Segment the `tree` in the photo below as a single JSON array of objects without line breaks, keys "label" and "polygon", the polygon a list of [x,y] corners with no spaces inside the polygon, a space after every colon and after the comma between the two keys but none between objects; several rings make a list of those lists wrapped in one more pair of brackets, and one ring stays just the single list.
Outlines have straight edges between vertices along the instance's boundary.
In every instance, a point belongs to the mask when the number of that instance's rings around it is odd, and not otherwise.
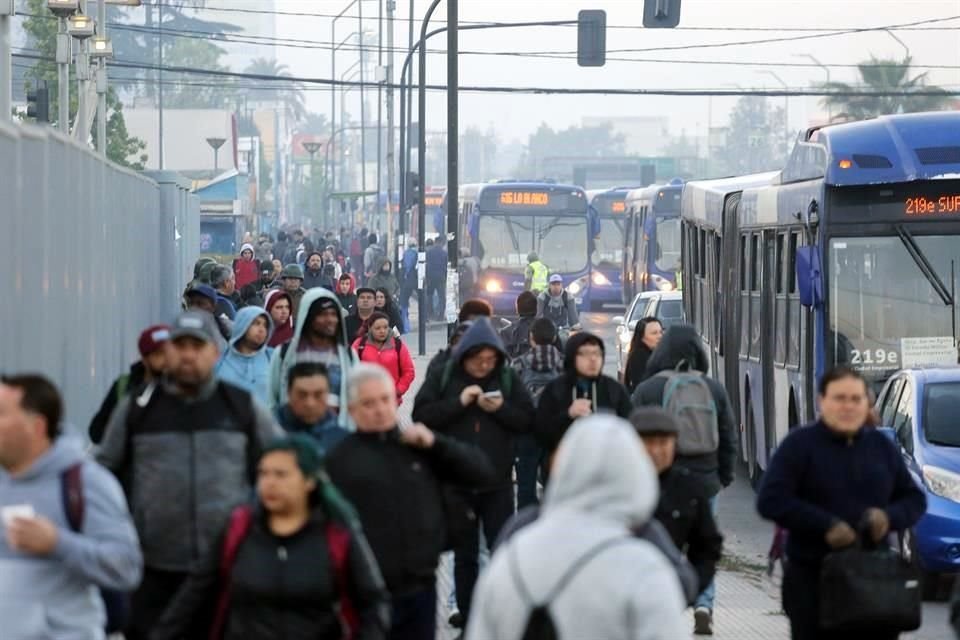
[{"label": "tree", "polygon": [[[181,82],[164,88],[164,106],[171,108],[195,109],[210,108],[226,108],[237,93],[227,78],[209,78],[188,74],[170,72],[164,76],[164,82],[177,81]],[[222,71],[230,70],[224,65],[220,64],[220,58],[227,53],[224,49],[207,41],[189,38],[175,38],[169,47],[165,46],[164,66],[173,67],[198,68],[207,70]]]},{"label": "tree", "polygon": [[720,158],[712,158],[719,171],[710,172],[728,175],[739,175],[782,168],[789,149],[789,135],[785,130],[784,110],[780,107],[770,108],[767,99],[761,96],[743,96],[738,101],[731,114],[725,145],[719,149],[711,150],[712,155],[719,152]]},{"label": "tree", "polygon": [[[268,89],[264,89],[258,92],[258,100],[265,102],[271,101],[284,105],[294,121],[299,121],[306,116],[305,98],[302,85],[299,83],[287,80],[281,80],[270,84]],[[283,78],[291,78],[288,67],[274,59],[258,58],[252,61],[244,71],[248,74],[268,77]]]},{"label": "tree", "polygon": [[870,60],[857,64],[861,82],[855,86],[841,82],[824,83],[821,87],[832,92],[847,93],[863,90],[881,92],[932,93],[936,95],[860,96],[827,96],[821,102],[835,112],[834,119],[859,120],[881,115],[946,109],[950,107],[950,97],[942,88],[927,84],[927,72],[910,77],[912,57],[907,57],[901,61],[871,56]]},{"label": "tree", "polygon": [[[59,84],[56,63],[49,61],[55,59],[58,23],[47,10],[45,0],[27,0],[27,6],[30,14],[23,22],[24,31],[28,34],[31,48],[37,50],[43,59],[36,61],[26,76],[31,82],[46,81],[49,89],[51,118],[56,119],[59,109]],[[118,164],[135,169],[143,169],[147,157],[141,153],[146,147],[143,141],[128,134],[123,117],[121,105],[115,92],[109,91],[107,98],[108,106],[107,157]],[[78,101],[77,83],[73,66],[71,66],[71,103],[69,111],[75,117]]]},{"label": "tree", "polygon": [[320,114],[308,112],[302,120],[297,125],[295,129],[296,133],[304,134],[323,135],[329,135],[330,124],[327,118],[326,114]]},{"label": "tree", "polygon": [[612,124],[592,126],[572,126],[557,132],[543,122],[535,132],[529,136],[526,152],[518,170],[518,175],[533,176],[540,173],[538,169],[545,158],[566,156],[575,157],[593,157],[598,158],[622,155],[625,153],[625,137],[621,134],[614,134]]}]

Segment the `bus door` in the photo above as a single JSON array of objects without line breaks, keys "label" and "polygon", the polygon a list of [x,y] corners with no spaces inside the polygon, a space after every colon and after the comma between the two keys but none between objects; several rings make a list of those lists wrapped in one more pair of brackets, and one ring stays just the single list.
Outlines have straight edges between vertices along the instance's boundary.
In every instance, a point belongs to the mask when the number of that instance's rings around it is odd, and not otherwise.
[{"label": "bus door", "polygon": [[776,344],[776,313],[775,309],[777,268],[776,229],[762,230],[761,315],[760,358],[762,377],[762,385],[765,445],[765,450],[759,457],[765,465],[776,444],[776,386],[774,378],[774,367]]},{"label": "bus door", "polygon": [[724,204],[722,225],[721,288],[724,295],[716,301],[721,318],[718,352],[723,361],[722,381],[726,388],[737,423],[742,424],[743,418],[741,414],[739,383],[739,358],[741,333],[740,318],[739,227],[737,217],[741,193],[734,193],[729,196]]}]

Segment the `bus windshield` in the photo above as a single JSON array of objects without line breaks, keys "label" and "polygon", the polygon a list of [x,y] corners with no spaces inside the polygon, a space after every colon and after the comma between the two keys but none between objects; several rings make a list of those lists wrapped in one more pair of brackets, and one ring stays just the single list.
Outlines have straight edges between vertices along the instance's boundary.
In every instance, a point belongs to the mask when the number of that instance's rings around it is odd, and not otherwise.
[{"label": "bus windshield", "polygon": [[587,263],[587,217],[568,216],[492,215],[483,214],[479,220],[479,245],[478,254],[482,268],[491,268],[516,273],[523,273],[527,263],[527,257],[530,252],[536,252],[541,260],[552,272],[573,273],[584,270]]},{"label": "bus windshield", "polygon": [[[875,382],[882,381],[898,369],[928,364],[957,364],[957,351],[952,334],[951,309],[944,300],[908,250],[906,241],[897,236],[872,236],[868,237],[839,237],[831,239],[828,259],[830,332],[827,337],[828,362],[848,365],[859,370]],[[956,236],[936,235],[915,235],[912,239],[925,259],[948,287],[951,280],[951,259],[960,263],[960,252]]]},{"label": "bus windshield", "polygon": [[657,268],[664,272],[674,272],[679,270],[681,265],[681,222],[679,216],[664,218],[657,218],[656,225],[656,232],[657,246],[655,263]]},{"label": "bus windshield", "polygon": [[624,241],[624,218],[618,218],[602,217],[600,221],[600,232],[594,243],[593,265],[598,267],[619,269],[622,265]]}]

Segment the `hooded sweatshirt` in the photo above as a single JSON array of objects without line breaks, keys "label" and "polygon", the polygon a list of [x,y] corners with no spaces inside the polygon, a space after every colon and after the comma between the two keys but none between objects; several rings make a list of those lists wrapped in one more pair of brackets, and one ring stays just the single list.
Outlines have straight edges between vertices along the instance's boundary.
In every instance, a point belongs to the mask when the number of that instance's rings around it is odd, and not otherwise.
[{"label": "hooded sweatshirt", "polygon": [[[142,572],[142,559],[138,539],[120,486],[109,472],[85,456],[80,439],[73,435],[61,435],[29,469],[14,478],[0,467],[0,508],[16,505],[31,505],[37,515],[50,519],[59,531],[56,549],[49,556],[37,556],[13,550],[7,543],[5,532],[0,523],[0,618],[3,638],[53,638],[69,640],[97,640],[103,638],[106,616],[97,587],[129,592],[139,584]],[[72,531],[65,511],[62,489],[62,473],[77,463],[82,463],[81,478],[84,500],[84,517],[81,533]]]},{"label": "hooded sweatshirt", "polygon": [[564,375],[549,383],[542,393],[538,406],[537,417],[534,427],[536,436],[541,446],[548,450],[554,450],[573,421],[569,414],[570,406],[575,399],[583,398],[590,399],[593,413],[615,414],[624,419],[628,418],[633,408],[628,395],[623,386],[613,378],[602,374],[595,378],[586,378],[577,373],[575,360],[578,349],[588,342],[597,342],[605,355],[603,341],[594,335],[586,332],[580,332],[570,337],[567,341],[564,357]]},{"label": "hooded sweatshirt", "polygon": [[[266,310],[260,307],[245,307],[238,312],[234,324],[234,330],[228,350],[222,354],[214,373],[222,380],[248,391],[258,401],[266,407],[268,400],[270,364],[273,349],[268,345],[273,331],[273,322]],[[243,354],[237,347],[255,320],[261,316],[267,319],[267,339],[253,354]]]},{"label": "hooded sweatshirt", "polygon": [[[275,350],[271,362],[269,404],[271,408],[287,403],[287,372],[292,365],[299,361],[313,361],[322,362],[328,366],[331,392],[327,402],[334,407],[340,406],[340,398],[346,398],[347,386],[347,378],[354,359],[352,350],[347,340],[346,328],[342,310],[336,297],[332,292],[322,288],[308,290],[304,295],[298,310],[294,333],[289,345]],[[304,328],[312,317],[311,312],[314,303],[323,299],[332,300],[340,311],[340,320],[334,350],[322,352],[314,350],[303,338]],[[338,421],[340,425],[345,427],[349,425],[348,415],[345,409],[339,412]]]},{"label": "hooded sweatshirt", "polygon": [[280,326],[275,326],[272,334],[268,342],[269,347],[277,347],[287,343],[293,337],[294,325],[293,304],[290,295],[285,291],[275,289],[268,292],[265,297],[265,308],[268,313],[272,312],[273,306],[280,300],[285,299],[290,303],[291,311],[289,319]]},{"label": "hooded sweatshirt", "polygon": [[[590,416],[571,427],[558,454],[540,518],[514,536],[498,550],[477,584],[466,637],[479,639],[520,640],[534,606],[547,606],[560,638],[602,638],[606,640],[674,640],[690,636],[683,594],[674,568],[653,544],[630,534],[650,521],[658,501],[658,481],[651,463],[633,429],[625,421],[609,416]],[[582,563],[587,555],[605,543],[613,544]],[[573,576],[563,579],[573,566],[580,565]]]},{"label": "hooded sweatshirt", "polygon": [[667,377],[656,375],[661,372],[675,370],[681,365],[704,374],[704,379],[712,392],[717,412],[719,435],[718,451],[698,456],[677,456],[675,464],[687,468],[708,484],[711,497],[733,481],[739,436],[725,388],[718,382],[707,376],[709,363],[695,328],[689,325],[675,325],[668,330],[647,363],[647,379],[637,387],[632,396],[634,406],[662,406]]},{"label": "hooded sweatshirt", "polygon": [[[392,263],[390,259],[384,258],[381,262],[375,275],[368,281],[367,286],[374,289],[384,288],[388,291],[390,297],[396,296],[399,289],[399,283],[397,278],[392,269]],[[391,267],[386,271],[382,270],[384,266]]]},{"label": "hooded sweatshirt", "polygon": [[[233,266],[236,279],[236,285],[238,290],[247,285],[256,283],[259,278],[259,265],[254,256],[256,252],[252,244],[247,243],[242,245],[239,259],[235,260]],[[243,252],[247,250],[251,251],[251,258],[247,259],[243,256]]]},{"label": "hooded sweatshirt", "polygon": [[[529,432],[533,417],[533,407],[531,398],[516,374],[510,367],[501,341],[487,318],[478,318],[462,337],[444,364],[429,368],[426,378],[415,400],[413,419],[436,431],[477,446],[488,455],[497,474],[497,481],[490,490],[510,486],[514,455],[514,435]],[[482,347],[492,347],[500,356],[500,361],[491,373],[483,379],[475,379],[466,372],[462,365],[465,356]],[[465,407],[460,400],[461,392],[470,385],[478,385],[486,392],[497,390],[502,392],[504,402],[499,409],[491,413],[484,411],[474,402]]]}]

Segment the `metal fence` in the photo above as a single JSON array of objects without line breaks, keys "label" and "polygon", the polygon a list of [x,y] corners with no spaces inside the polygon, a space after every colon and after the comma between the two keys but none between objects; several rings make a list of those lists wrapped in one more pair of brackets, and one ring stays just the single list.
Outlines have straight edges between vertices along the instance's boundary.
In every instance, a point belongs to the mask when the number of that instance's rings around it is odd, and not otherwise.
[{"label": "metal fence", "polygon": [[187,191],[189,184],[168,173],[155,176],[156,181],[103,160],[83,146],[47,128],[0,124],[0,371],[6,372],[36,371],[48,375],[62,388],[67,420],[84,430],[113,379],[138,357],[135,341],[140,331],[151,324],[170,321],[177,311],[183,284],[189,279],[199,246],[199,203]]}]

